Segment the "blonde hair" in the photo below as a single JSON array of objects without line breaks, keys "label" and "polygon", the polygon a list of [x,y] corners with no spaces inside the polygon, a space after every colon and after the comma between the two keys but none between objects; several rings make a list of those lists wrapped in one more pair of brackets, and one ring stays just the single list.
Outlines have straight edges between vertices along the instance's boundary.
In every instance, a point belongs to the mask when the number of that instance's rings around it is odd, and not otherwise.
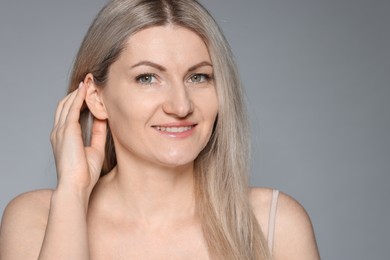
[{"label": "blonde hair", "polygon": [[[89,72],[93,74],[96,84],[104,88],[107,81],[107,76],[110,65],[118,59],[128,38],[137,32],[148,27],[172,24],[185,27],[197,33],[204,41],[208,47],[214,70],[215,83],[219,102],[218,114],[213,133],[207,145],[195,161],[195,170],[197,207],[201,220],[204,237],[207,242],[209,254],[214,259],[259,260],[270,259],[270,254],[264,237],[250,205],[248,196],[249,146],[248,123],[241,85],[233,56],[226,40],[217,24],[208,12],[196,0],[111,0],[98,14],[88,31],[82,43],[76,58],[70,80],[68,93],[73,91]],[[115,146],[110,131],[108,131],[104,163],[101,174],[106,174],[116,166]],[[92,118],[91,114],[85,106],[80,119],[85,144],[89,146]]]}]

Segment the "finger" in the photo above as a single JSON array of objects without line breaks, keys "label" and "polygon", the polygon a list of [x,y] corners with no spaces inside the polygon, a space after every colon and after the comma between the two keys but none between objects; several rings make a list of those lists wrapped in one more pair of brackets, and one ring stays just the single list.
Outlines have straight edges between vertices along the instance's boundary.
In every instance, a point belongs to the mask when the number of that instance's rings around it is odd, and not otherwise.
[{"label": "finger", "polygon": [[69,102],[70,98],[71,100],[73,95],[74,97],[76,90],[75,90],[62,99],[57,106],[57,107],[55,115],[54,125],[50,136],[50,139],[53,146],[56,142],[57,134],[58,134],[59,126],[63,124],[63,122],[61,122],[61,115],[63,115],[64,109]]},{"label": "finger", "polygon": [[[60,115],[59,122],[60,125],[64,125],[69,117],[70,120],[76,117],[78,121],[78,119],[80,115],[80,110],[81,106],[76,110],[78,111],[71,110],[72,106],[77,98],[77,103],[79,103],[81,98],[81,104],[82,104],[85,97],[79,97],[84,93],[83,91],[85,87],[83,83],[84,82],[80,82],[78,89],[73,92],[68,99],[64,104],[63,108]],[[70,113],[74,113],[76,114],[70,117],[69,116]]]},{"label": "finger", "polygon": [[81,82],[78,90],[69,107],[68,112],[66,116],[66,121],[73,122],[78,122],[80,117],[80,112],[86,97],[87,92],[86,85],[82,83]]},{"label": "finger", "polygon": [[106,140],[107,132],[107,122],[106,120],[102,120],[94,119],[92,130],[91,141],[91,147],[98,150],[99,151],[104,152]]},{"label": "finger", "polygon": [[57,125],[61,125],[60,126],[64,124],[66,119],[69,112],[69,109],[72,104],[75,97],[79,91],[79,88],[68,95],[68,97],[64,100],[60,111],[59,112],[59,116],[57,121]]},{"label": "finger", "polygon": [[63,109],[65,102],[69,99],[71,95],[74,91],[70,93],[59,102],[58,103],[55,114],[54,126],[56,126],[58,123],[61,113],[61,112]]}]

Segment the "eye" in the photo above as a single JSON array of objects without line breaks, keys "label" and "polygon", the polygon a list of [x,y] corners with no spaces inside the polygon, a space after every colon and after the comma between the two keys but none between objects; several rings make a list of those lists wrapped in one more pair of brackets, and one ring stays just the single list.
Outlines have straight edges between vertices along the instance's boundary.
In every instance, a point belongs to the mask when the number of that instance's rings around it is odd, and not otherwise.
[{"label": "eye", "polygon": [[136,80],[138,83],[146,85],[155,83],[157,80],[155,75],[150,73],[145,73],[147,74],[142,74],[136,77]]},{"label": "eye", "polygon": [[191,83],[199,83],[208,82],[211,78],[211,76],[207,74],[202,74],[198,73],[200,74],[194,74],[190,76],[189,81]]}]

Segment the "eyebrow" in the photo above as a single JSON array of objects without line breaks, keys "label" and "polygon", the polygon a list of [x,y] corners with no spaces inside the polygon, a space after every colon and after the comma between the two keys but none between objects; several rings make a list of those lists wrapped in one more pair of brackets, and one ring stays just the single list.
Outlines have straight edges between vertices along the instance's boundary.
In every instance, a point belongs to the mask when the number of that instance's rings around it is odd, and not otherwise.
[{"label": "eyebrow", "polygon": [[132,69],[139,66],[148,66],[153,67],[161,71],[166,71],[166,68],[158,64],[148,61],[141,61],[131,66],[131,70]]},{"label": "eyebrow", "polygon": [[189,68],[188,71],[189,72],[193,71],[199,68],[204,66],[208,66],[213,67],[211,63],[207,61],[202,61],[204,62],[201,62]]},{"label": "eyebrow", "polygon": [[[165,71],[168,70],[164,67],[160,65],[153,62],[147,61],[141,61],[131,66],[131,70],[132,69],[139,66],[148,66],[158,69],[156,70]],[[188,71],[189,72],[193,71],[199,68],[204,66],[208,66],[213,67],[211,63],[207,61],[203,61],[189,68]]]}]

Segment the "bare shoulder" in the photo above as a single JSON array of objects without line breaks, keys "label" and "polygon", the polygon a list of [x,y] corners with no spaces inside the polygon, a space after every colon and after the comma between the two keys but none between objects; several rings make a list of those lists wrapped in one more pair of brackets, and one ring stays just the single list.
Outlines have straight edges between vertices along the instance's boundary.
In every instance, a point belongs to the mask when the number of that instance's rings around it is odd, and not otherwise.
[{"label": "bare shoulder", "polygon": [[250,188],[250,190],[249,197],[252,208],[256,217],[265,236],[267,237],[268,231],[268,224],[269,218],[270,208],[272,197],[272,189],[268,188],[267,188],[253,187],[255,188]]},{"label": "bare shoulder", "polygon": [[35,190],[37,191],[32,191],[21,194],[16,197],[12,200],[10,202],[5,209],[2,222],[7,221],[8,218],[14,219],[16,218],[20,218],[28,216],[28,219],[34,219],[44,217],[46,217],[50,207],[50,202],[53,190]]},{"label": "bare shoulder", "polygon": [[[308,259],[312,260],[316,259],[320,259],[314,233],[310,218],[303,206],[296,200],[290,196],[282,192],[280,192],[278,197],[276,211],[274,241],[273,256],[275,260],[284,259]],[[273,190],[266,188],[251,188],[250,195],[250,199],[255,214],[265,235],[267,236],[268,230],[268,224],[272,199]]]},{"label": "bare shoulder", "polygon": [[[50,207],[50,203],[52,192],[51,190],[39,190],[35,191],[27,192],[16,197],[9,203],[4,211],[1,223],[0,232],[0,259],[30,259],[31,257],[27,255],[27,248],[40,247],[46,227]],[[18,256],[10,255],[12,252],[19,252]],[[22,251],[26,249],[26,253]]]}]

